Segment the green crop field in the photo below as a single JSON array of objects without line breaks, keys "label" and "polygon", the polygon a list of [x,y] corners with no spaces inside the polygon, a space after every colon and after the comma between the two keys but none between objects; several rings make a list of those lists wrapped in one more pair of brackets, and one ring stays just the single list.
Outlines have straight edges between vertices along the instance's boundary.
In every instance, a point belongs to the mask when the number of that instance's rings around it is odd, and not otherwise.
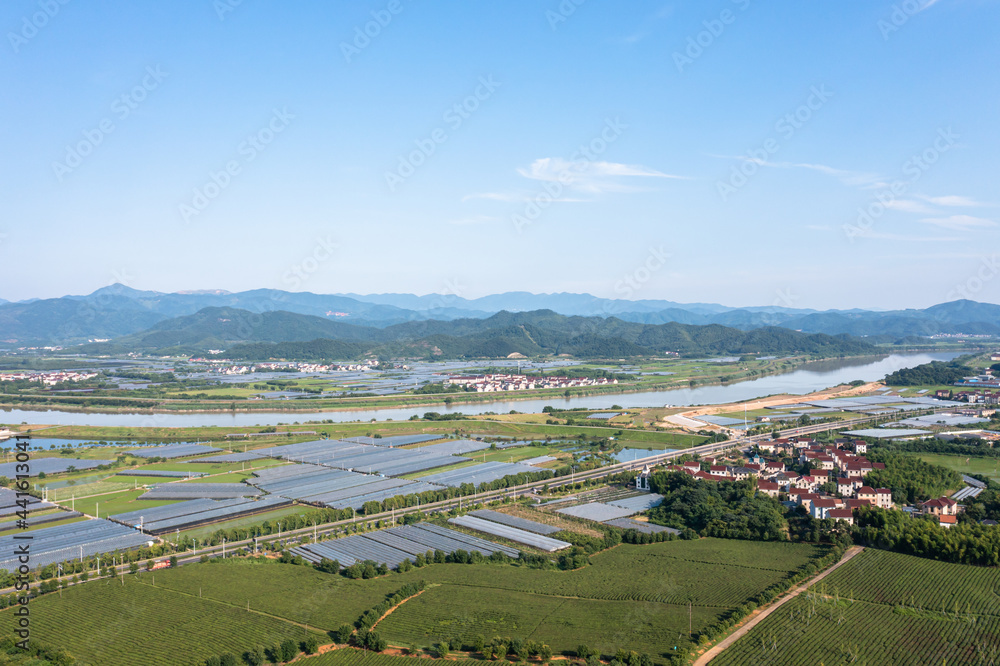
[{"label": "green crop field", "polygon": [[814,587],[776,611],[711,662],[718,665],[875,663],[924,665],[931,664],[996,664],[1000,658],[1000,570],[946,563],[871,549],[867,549]]},{"label": "green crop field", "polygon": [[[100,580],[37,599],[31,607],[47,624],[36,634],[42,642],[65,647],[89,664],[126,664],[125,657],[148,645],[152,658],[141,663],[194,663],[209,645],[209,654],[274,644],[276,635],[296,622],[325,632],[351,622],[408,582],[426,580],[431,589],[401,606],[378,627],[390,644],[428,646],[446,637],[518,636],[549,644],[555,651],[574,650],[581,642],[611,654],[620,647],[661,655],[688,648],[687,623],[696,631],[826,551],[809,545],[704,539],[643,545],[624,544],[592,557],[592,565],[576,571],[543,570],[496,564],[438,564],[369,580],[355,580],[319,572],[312,568],[269,561],[235,559],[155,571],[156,588],[150,587],[154,574],[143,573],[139,581],[126,575],[126,585]],[[199,641],[181,643],[185,649],[167,655],[165,647],[196,626]],[[142,637],[134,643],[111,641],[98,625],[121,635]],[[66,637],[59,640],[58,626]]]},{"label": "green crop field", "polygon": [[[555,652],[574,651],[578,645],[585,644],[608,655],[623,647],[657,655],[688,649],[688,606],[643,602],[581,599],[444,584],[430,589],[402,606],[379,624],[378,631],[392,644],[428,647],[444,639],[459,638],[463,645],[472,645],[477,635],[483,636],[487,642],[496,636],[526,639],[548,644]],[[716,620],[724,609],[696,606],[692,608],[691,626],[696,631]]]},{"label": "green crop field", "polygon": [[925,462],[946,467],[964,474],[976,474],[989,477],[996,481],[1000,482],[1000,458],[990,457],[972,457],[959,455],[931,454],[920,453],[915,455]]},{"label": "green crop field", "polygon": [[136,510],[176,503],[176,500],[138,500],[137,498],[148,491],[143,488],[126,490],[110,494],[91,497],[83,500],[79,499],[73,500],[68,498],[58,502],[61,505],[89,515],[99,515],[103,517]]},{"label": "green crop field", "polygon": [[[492,566],[435,566],[406,574],[407,579],[423,579],[428,582],[568,597],[621,601],[625,600],[685,604],[690,600],[705,606],[728,607],[737,605],[823,554],[825,550],[808,545],[715,539],[702,539],[694,541],[675,541],[644,545],[623,544],[591,558],[592,565],[578,571],[538,570],[526,568],[506,568],[500,576]],[[715,583],[725,579],[725,586]]]},{"label": "green crop field", "polygon": [[316,571],[311,567],[286,565],[271,561],[233,559],[220,562],[185,566],[156,572],[157,586],[230,604],[244,608],[250,600],[250,607],[285,619],[332,631],[345,623],[351,623],[405,583],[402,576],[389,576],[373,580],[357,581]]},{"label": "green crop field", "polygon": [[257,645],[270,646],[286,638],[301,641],[309,634],[307,630],[291,623],[216,601],[178,593],[159,587],[161,572],[156,572],[157,587],[149,586],[152,576],[144,574],[141,582],[133,576],[126,576],[124,586],[113,580],[101,580],[69,588],[61,594],[50,594],[31,601],[31,639],[45,645],[65,647],[82,664],[90,666],[133,666],[137,664],[159,664],[165,666],[191,666],[210,656],[228,652],[239,655]]}]

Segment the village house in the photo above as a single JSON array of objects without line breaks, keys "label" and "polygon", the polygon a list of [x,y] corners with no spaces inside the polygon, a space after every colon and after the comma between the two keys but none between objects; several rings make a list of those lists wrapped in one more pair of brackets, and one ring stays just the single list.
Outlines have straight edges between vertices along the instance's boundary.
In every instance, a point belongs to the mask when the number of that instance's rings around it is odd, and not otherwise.
[{"label": "village house", "polygon": [[948,497],[942,497],[935,499],[929,500],[921,504],[921,508],[925,514],[939,516],[953,516],[960,512],[960,505],[954,500]]},{"label": "village house", "polygon": [[811,501],[810,514],[814,519],[826,519],[830,510],[834,510],[837,508],[837,504],[835,500],[827,498],[818,498]]},{"label": "village house", "polygon": [[851,509],[832,509],[827,512],[827,517],[834,520],[842,520],[846,522],[850,525],[854,525],[853,513]]},{"label": "village house", "polygon": [[780,484],[767,481],[758,481],[757,485],[757,489],[761,492],[771,497],[777,498],[781,490]]}]

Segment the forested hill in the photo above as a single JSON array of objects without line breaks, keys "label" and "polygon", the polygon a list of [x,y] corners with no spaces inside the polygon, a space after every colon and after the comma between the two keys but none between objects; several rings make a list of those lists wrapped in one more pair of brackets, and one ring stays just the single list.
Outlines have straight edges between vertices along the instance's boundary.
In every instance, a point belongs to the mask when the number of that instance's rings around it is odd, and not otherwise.
[{"label": "forested hill", "polygon": [[620,358],[676,352],[684,355],[806,353],[828,356],[856,355],[875,352],[873,345],[854,337],[804,333],[773,327],[745,331],[720,325],[642,324],[613,318],[566,316],[547,310],[519,313],[501,312],[488,318],[408,322],[383,328],[353,325],[308,315],[277,311],[259,314],[235,308],[206,308],[195,314],[163,321],[143,332],[82,348],[86,353],[119,353],[133,351],[172,353],[203,353],[208,349],[223,350],[226,358],[245,360],[284,359],[291,360],[346,359],[365,354],[434,358],[501,358],[517,353],[529,356],[544,354],[566,354],[581,358]]}]

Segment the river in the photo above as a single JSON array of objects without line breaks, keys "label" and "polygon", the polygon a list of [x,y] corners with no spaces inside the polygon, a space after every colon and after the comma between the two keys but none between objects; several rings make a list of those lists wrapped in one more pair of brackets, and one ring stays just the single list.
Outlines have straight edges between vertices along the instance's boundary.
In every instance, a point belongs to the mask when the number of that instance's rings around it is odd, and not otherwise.
[{"label": "river", "polygon": [[871,357],[822,361],[802,366],[792,372],[724,385],[712,385],[690,388],[630,393],[520,400],[498,400],[494,402],[447,406],[394,408],[328,412],[237,412],[170,414],[64,412],[55,410],[0,410],[0,422],[63,425],[120,426],[128,427],[261,426],[324,420],[339,422],[378,420],[401,420],[430,411],[475,414],[490,412],[504,413],[513,410],[529,413],[540,412],[545,405],[563,408],[582,407],[605,410],[617,404],[627,407],[681,406],[730,403],[784,393],[802,395],[854,380],[875,381],[893,371],[934,361],[947,361],[959,356],[959,352],[935,353],[895,354],[875,359]]}]

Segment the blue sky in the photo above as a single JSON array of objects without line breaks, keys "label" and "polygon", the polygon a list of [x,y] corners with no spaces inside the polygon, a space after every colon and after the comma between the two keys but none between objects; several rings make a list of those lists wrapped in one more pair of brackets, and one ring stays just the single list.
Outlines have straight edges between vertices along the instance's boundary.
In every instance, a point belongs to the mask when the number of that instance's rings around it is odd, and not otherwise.
[{"label": "blue sky", "polygon": [[9,1],[0,6],[1,125],[0,297],[10,300],[88,292],[114,282],[155,290],[282,288],[296,291],[450,293],[470,298],[504,291],[587,292],[606,297],[820,308],[922,307],[959,297],[1000,303],[996,178],[1000,4],[994,0],[815,2],[731,0],[614,3],[598,0],[480,2],[179,0],[168,3],[61,0]]}]

